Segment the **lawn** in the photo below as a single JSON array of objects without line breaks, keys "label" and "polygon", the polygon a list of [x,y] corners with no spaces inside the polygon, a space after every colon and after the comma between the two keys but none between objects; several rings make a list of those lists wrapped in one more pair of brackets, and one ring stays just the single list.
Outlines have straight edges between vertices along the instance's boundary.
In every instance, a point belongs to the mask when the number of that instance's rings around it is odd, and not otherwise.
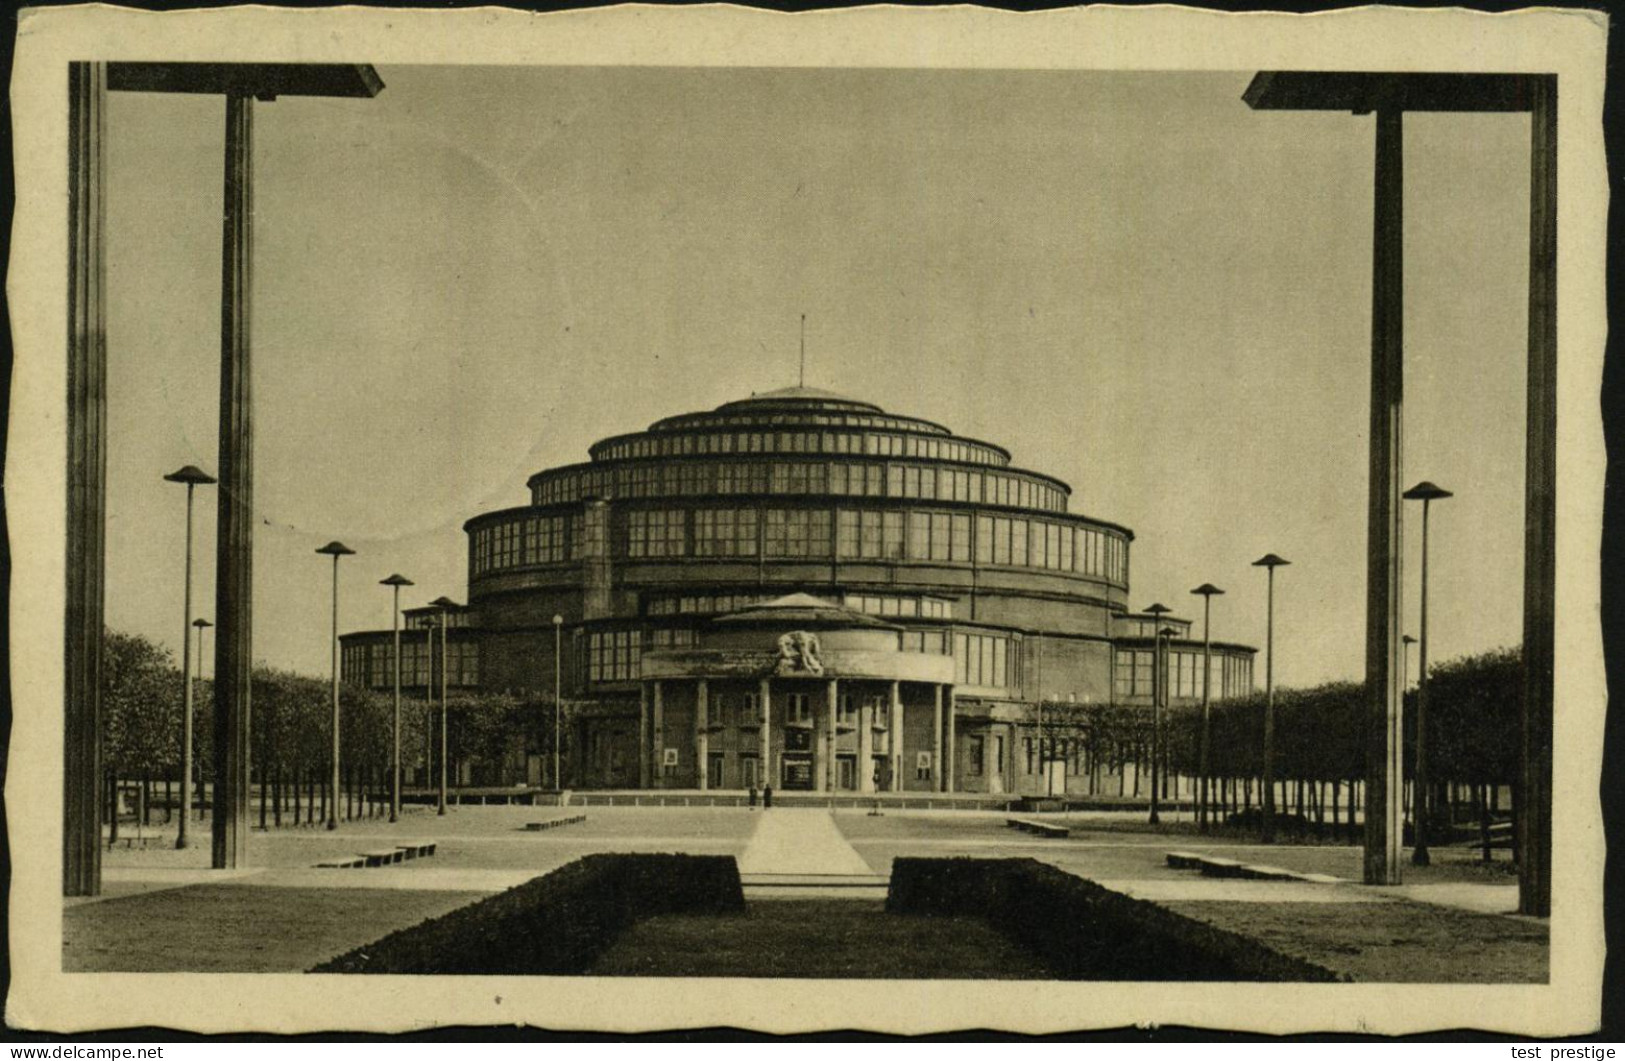
[{"label": "lawn", "polygon": [[912,979],[1054,979],[1042,962],[977,918],[904,916],[885,913],[882,901],[839,900],[779,900],[750,902],[742,915],[667,915],[641,922],[622,934],[587,971],[588,975],[603,976]]},{"label": "lawn", "polygon": [[486,897],[482,892],[271,887],[218,884],[176,888],[72,906],[63,913],[63,970],[71,972],[302,972],[315,964],[395,931]]},{"label": "lawn", "polygon": [[1348,904],[1276,904],[1272,903],[1183,901],[1159,904],[1178,913],[1247,935],[1285,954],[1303,958],[1365,982],[1456,983],[1539,983],[1548,979],[1548,930],[1546,924],[1526,919],[1476,913],[1400,901],[1361,903],[1354,914]]}]

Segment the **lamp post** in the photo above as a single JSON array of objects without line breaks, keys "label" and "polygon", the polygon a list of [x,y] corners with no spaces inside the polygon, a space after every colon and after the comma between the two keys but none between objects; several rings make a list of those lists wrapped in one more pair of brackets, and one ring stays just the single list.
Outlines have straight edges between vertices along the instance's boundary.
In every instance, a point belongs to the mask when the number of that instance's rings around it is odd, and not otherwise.
[{"label": "lamp post", "polygon": [[554,725],[553,740],[553,772],[554,788],[562,792],[562,783],[560,771],[560,741],[561,719],[560,701],[561,691],[561,636],[563,617],[559,614],[553,614],[552,621],[554,631],[553,686]]},{"label": "lamp post", "polygon": [[1153,616],[1153,683],[1152,687],[1153,711],[1153,721],[1151,751],[1151,789],[1148,822],[1153,825],[1160,823],[1160,799],[1159,788],[1160,778],[1159,761],[1162,695],[1165,682],[1163,669],[1161,617],[1172,610],[1166,606],[1154,601],[1144,612]]},{"label": "lamp post", "polygon": [[393,700],[391,809],[389,821],[393,823],[398,821],[401,807],[401,672],[400,591],[403,586],[412,586],[413,582],[397,573],[381,581],[381,585],[391,586],[393,593]]},{"label": "lamp post", "polygon": [[1415,836],[1412,864],[1426,867],[1431,862],[1426,838],[1431,806],[1427,758],[1428,744],[1428,582],[1429,546],[1429,509],[1432,501],[1452,497],[1451,492],[1424,480],[1403,493],[1405,500],[1421,500],[1423,505],[1422,534],[1420,623],[1414,795],[1413,800],[1413,816]]},{"label": "lamp post", "polygon": [[1205,583],[1190,592],[1204,597],[1204,647],[1203,651],[1204,667],[1202,693],[1202,723],[1199,754],[1199,771],[1200,779],[1198,815],[1199,832],[1206,833],[1209,828],[1210,779],[1211,679],[1211,659],[1210,614],[1212,597],[1226,592],[1209,583]]},{"label": "lamp post", "polygon": [[[1401,701],[1408,686],[1409,653],[1411,646],[1418,644],[1418,639],[1412,635],[1406,634],[1401,637],[1402,645],[1400,679]],[[1413,826],[1414,824],[1414,801],[1411,809]]]},{"label": "lamp post", "polygon": [[[1171,657],[1172,639],[1181,632],[1172,626],[1163,626],[1158,631],[1158,637],[1163,655],[1164,667],[1161,689],[1161,710],[1165,715],[1171,706],[1172,687],[1168,677],[1168,671],[1172,670]],[[1166,755],[1165,748],[1161,748],[1154,762],[1159,773],[1154,775],[1154,783],[1160,784],[1161,773],[1165,773],[1166,763]],[[1179,818],[1176,809],[1175,819]]]},{"label": "lamp post", "polygon": [[460,606],[448,597],[443,596],[430,603],[440,611],[441,649],[440,691],[441,713],[440,740],[440,766],[438,814],[445,815],[447,806],[448,734],[448,656],[447,641],[451,610]]},{"label": "lamp post", "polygon": [[1274,761],[1273,637],[1273,590],[1276,567],[1289,566],[1290,562],[1273,553],[1269,553],[1252,563],[1267,570],[1266,696],[1263,729],[1262,776],[1262,820],[1261,841],[1266,844],[1274,843],[1275,834]]},{"label": "lamp post", "polygon": [[[186,519],[183,606],[183,698],[181,804],[184,809],[179,822],[176,849],[189,847],[188,824],[189,795],[192,772],[193,689],[191,677],[190,630],[192,623],[193,514],[195,486],[214,484],[215,479],[193,466],[187,465],[163,477],[166,481],[186,484]],[[200,630],[199,659],[201,663],[201,634]]]},{"label": "lamp post", "polygon": [[355,554],[353,550],[339,542],[333,541],[315,550],[318,554],[331,556],[333,561],[332,589],[331,684],[332,712],[331,792],[326,829],[333,830],[337,829],[337,809],[340,791],[340,706],[338,618],[338,562],[341,556]]},{"label": "lamp post", "polygon": [[[183,782],[182,795],[182,829],[185,829],[185,820],[191,811],[187,785],[193,774],[191,750],[193,742],[191,738],[192,725],[191,720],[193,700],[189,694],[186,709],[187,714],[184,773],[187,781]],[[201,681],[204,663],[203,640],[204,630],[213,625],[211,621],[205,618],[200,617],[192,621],[191,626],[196,629],[197,643],[198,681]],[[177,847],[183,846],[177,841]]]},{"label": "lamp post", "polygon": [[[425,700],[426,704],[425,729],[425,785],[432,772],[434,757],[433,723],[434,717],[434,672],[434,637],[436,625],[434,615],[428,615],[425,620],[424,627],[426,632],[425,655]],[[443,787],[437,813],[445,814],[444,790]]]}]

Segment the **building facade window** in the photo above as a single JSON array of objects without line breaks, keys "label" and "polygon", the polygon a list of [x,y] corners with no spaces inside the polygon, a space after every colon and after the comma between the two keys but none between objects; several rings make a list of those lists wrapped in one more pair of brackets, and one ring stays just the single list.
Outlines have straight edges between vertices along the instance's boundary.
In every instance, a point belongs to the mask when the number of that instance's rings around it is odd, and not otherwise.
[{"label": "building facade window", "polygon": [[[573,468],[543,475],[532,488],[532,503],[539,506],[577,502],[589,496],[644,498],[664,496],[699,496],[715,493],[833,494],[933,500],[940,499],[1066,512],[1068,494],[1064,486],[1026,474],[903,463],[846,460],[818,461],[683,460],[636,462],[603,467]],[[817,445],[818,436],[792,432],[729,435],[733,453],[837,452],[889,457],[901,454],[902,446],[873,441],[861,451],[844,436],[832,436]],[[866,436],[873,440],[891,436]]]},{"label": "building facade window", "polygon": [[958,684],[1002,688],[1010,688],[1012,675],[1015,671],[1012,658],[1015,654],[1010,638],[994,635],[955,633],[954,638],[954,653]]},{"label": "building facade window", "polygon": [[1126,650],[1118,649],[1115,654],[1113,674],[1115,696],[1122,698],[1151,696],[1153,691],[1155,653],[1151,651]]},{"label": "building facade window", "polygon": [[941,598],[868,594],[846,594],[843,599],[845,606],[853,610],[882,617],[902,617],[951,618],[953,611],[952,602]]},{"label": "building facade window", "polygon": [[628,631],[593,632],[589,637],[588,666],[588,679],[593,682],[605,682],[630,680],[637,677],[640,658],[641,638],[640,631]]},{"label": "building facade window", "polygon": [[758,517],[755,509],[701,509],[694,512],[694,552],[696,556],[713,557],[755,557],[758,552]]},{"label": "building facade window", "polygon": [[687,556],[687,511],[679,509],[652,509],[648,510],[632,510],[627,513],[626,556],[633,558],[651,558]]},{"label": "building facade window", "polygon": [[691,628],[657,628],[649,631],[648,644],[651,649],[660,649],[686,647],[691,647],[697,644],[697,631]]},{"label": "building facade window", "polygon": [[948,632],[939,630],[905,630],[900,633],[900,650],[907,652],[917,652],[935,654],[947,654]]},{"label": "building facade window", "polygon": [[765,512],[764,555],[771,558],[806,558],[829,557],[831,553],[830,532],[830,512],[823,509],[770,509]]}]

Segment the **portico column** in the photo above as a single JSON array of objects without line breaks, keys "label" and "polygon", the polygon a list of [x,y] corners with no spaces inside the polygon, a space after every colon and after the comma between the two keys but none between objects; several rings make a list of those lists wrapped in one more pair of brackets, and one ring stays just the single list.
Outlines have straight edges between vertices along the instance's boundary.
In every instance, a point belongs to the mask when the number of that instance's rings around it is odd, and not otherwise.
[{"label": "portico column", "polygon": [[702,678],[697,684],[695,713],[694,717],[695,738],[694,742],[698,788],[702,791],[708,790],[709,781],[708,770],[708,682]]},{"label": "portico column", "polygon": [[933,780],[931,786],[934,790],[945,791],[946,777],[942,754],[943,736],[943,708],[942,685],[933,684],[933,715],[932,740]]},{"label": "portico column", "polygon": [[663,726],[664,720],[663,689],[662,682],[657,680],[653,684],[652,717],[652,744],[651,767],[655,787],[664,787],[663,758],[664,747]]},{"label": "portico column", "polygon": [[824,759],[824,791],[835,793],[838,785],[837,754],[837,724],[838,682],[830,679],[826,686],[826,728],[825,739],[826,753]]},{"label": "portico column", "polygon": [[766,677],[759,682],[760,731],[758,745],[759,783],[764,786],[772,784],[775,778],[772,752],[770,682]]},{"label": "portico column", "polygon": [[945,722],[946,736],[945,740],[944,785],[944,792],[955,792],[956,732],[955,709],[956,699],[950,687],[947,695],[945,709]]},{"label": "portico column", "polygon": [[902,787],[904,762],[904,720],[903,705],[900,692],[900,682],[894,680],[890,685],[890,712],[888,722],[891,759],[893,764],[890,787],[893,792],[901,791]]},{"label": "portico column", "polygon": [[651,731],[649,716],[650,706],[649,683],[640,683],[639,726],[638,751],[639,757],[639,767],[638,784],[640,788],[650,788],[650,766],[652,751],[650,743]]},{"label": "portico column", "polygon": [[874,709],[869,697],[865,696],[864,701],[860,707],[858,722],[859,728],[857,778],[859,791],[865,793],[875,793],[873,761],[873,737]]}]

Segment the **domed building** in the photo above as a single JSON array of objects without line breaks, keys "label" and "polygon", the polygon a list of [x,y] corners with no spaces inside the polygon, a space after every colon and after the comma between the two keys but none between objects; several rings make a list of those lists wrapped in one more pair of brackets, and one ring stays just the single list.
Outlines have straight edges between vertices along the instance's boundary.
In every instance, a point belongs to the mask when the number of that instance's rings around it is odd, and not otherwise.
[{"label": "domed building", "polygon": [[[468,604],[452,612],[453,688],[517,693],[551,701],[556,661],[570,728],[563,781],[570,788],[782,789],[842,792],[1081,793],[1106,784],[1076,731],[1056,724],[1102,705],[1124,705],[1151,713],[1156,633],[1168,637],[1166,680],[1173,707],[1200,701],[1202,646],[1183,619],[1131,612],[1128,595],[1132,531],[1118,524],[1069,511],[1071,488],[1052,476],[1014,466],[1007,449],[816,388],[795,387],[660,420],[644,431],[599,440],[585,462],[541,471],[530,479],[531,504],[476,516],[464,525],[469,538]],[[392,683],[389,630],[345,636],[345,678],[382,689]],[[1251,692],[1252,647],[1212,644],[1212,699]],[[517,747],[511,763],[462,766],[460,777],[494,783],[550,783],[543,757]],[[426,656],[403,643],[407,686],[424,684]],[[1113,785],[1141,781],[1118,754]]]}]

